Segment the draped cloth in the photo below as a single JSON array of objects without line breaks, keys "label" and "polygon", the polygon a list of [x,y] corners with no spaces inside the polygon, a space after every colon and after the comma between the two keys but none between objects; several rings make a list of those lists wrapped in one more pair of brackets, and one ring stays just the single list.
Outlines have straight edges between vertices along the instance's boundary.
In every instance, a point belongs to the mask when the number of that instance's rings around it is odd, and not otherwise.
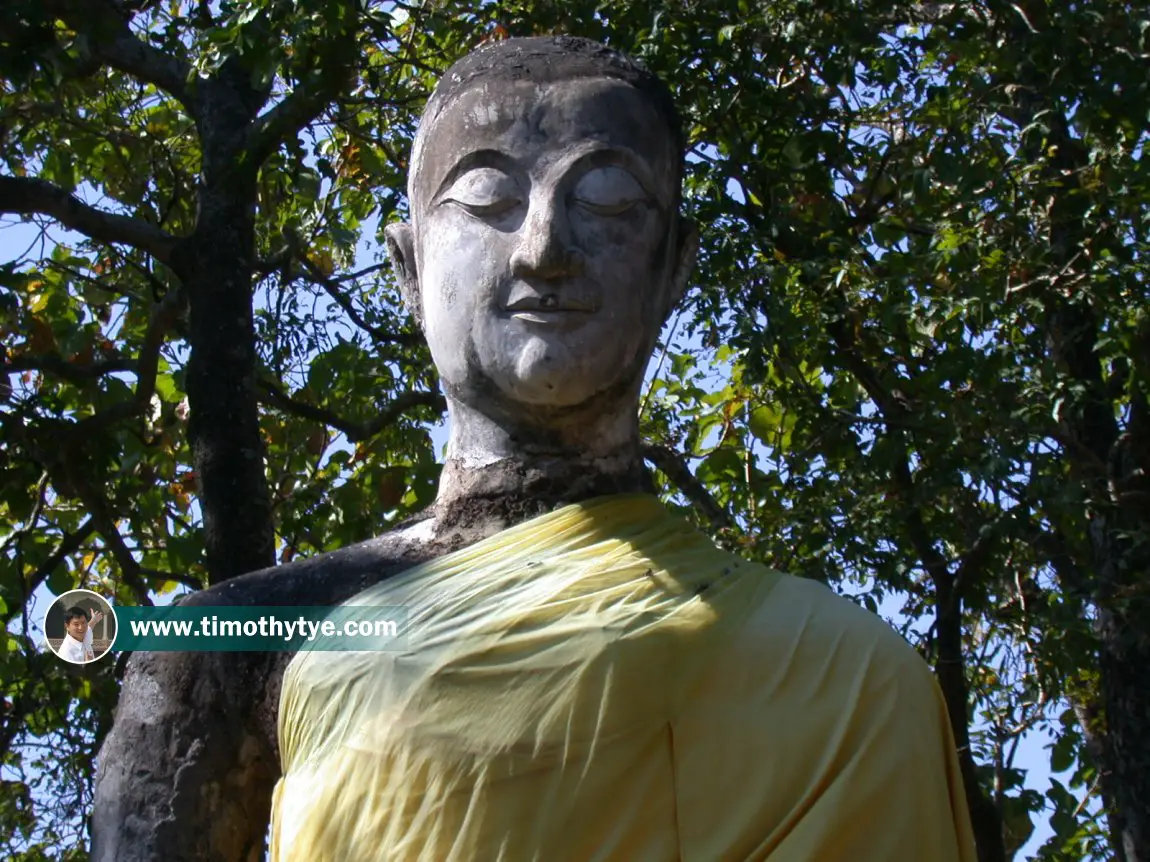
[{"label": "draped cloth", "polygon": [[779,862],[974,862],[973,842],[944,703],[928,667],[885,622],[817,583],[786,576],[722,551],[650,496],[628,494],[565,507],[373,586],[348,602],[360,605],[403,605],[409,609],[409,644],[395,652],[301,652],[288,666],[282,692],[279,727],[283,775],[273,795],[272,860],[401,860],[405,862],[586,862],[717,862],[728,859]]}]

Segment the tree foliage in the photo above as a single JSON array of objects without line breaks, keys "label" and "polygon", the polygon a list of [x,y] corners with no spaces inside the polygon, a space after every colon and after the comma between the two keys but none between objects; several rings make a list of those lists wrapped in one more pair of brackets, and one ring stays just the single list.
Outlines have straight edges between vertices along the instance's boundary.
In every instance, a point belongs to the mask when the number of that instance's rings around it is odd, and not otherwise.
[{"label": "tree foliage", "polygon": [[[691,144],[685,202],[704,234],[695,287],[669,328],[641,406],[646,452],[666,497],[723,542],[780,568],[820,580],[891,617],[936,669],[954,727],[982,860],[1011,859],[1039,824],[1047,836],[1036,859],[1150,858],[1150,330],[1147,253],[1150,11],[1144,2],[879,3],[872,0],[673,2],[340,3],[15,0],[0,10],[0,209],[7,262],[0,267],[0,610],[8,626],[0,653],[0,833],[18,858],[64,858],[73,848],[86,797],[60,800],[37,752],[48,751],[83,784],[116,700],[116,671],[108,666],[69,674],[39,653],[28,622],[37,593],[89,586],[130,605],[376,535],[432,499],[438,470],[428,431],[443,413],[429,358],[380,255],[382,225],[404,216],[407,160],[419,109],[441,71],[484,39],[560,31],[590,36],[637,55],[674,87]],[[1016,757],[1021,739],[1047,739],[1051,773],[1036,786]]]}]

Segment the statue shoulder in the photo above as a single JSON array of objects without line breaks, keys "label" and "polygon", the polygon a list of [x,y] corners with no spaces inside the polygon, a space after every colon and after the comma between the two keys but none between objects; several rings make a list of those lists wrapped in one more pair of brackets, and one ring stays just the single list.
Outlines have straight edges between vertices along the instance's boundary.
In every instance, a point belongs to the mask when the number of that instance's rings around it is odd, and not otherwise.
[{"label": "statue shoulder", "polygon": [[179,599],[182,606],[280,606],[337,604],[372,585],[413,566],[453,550],[451,546],[435,539],[430,528],[430,518],[411,522],[386,534],[344,548],[242,575]]},{"label": "statue shoulder", "polygon": [[846,678],[859,673],[867,680],[868,687],[883,687],[894,684],[906,697],[931,699],[935,697],[936,687],[931,668],[908,642],[885,620],[846,597],[837,594],[820,582],[783,574],[772,591],[770,601],[759,611],[756,629],[773,631],[780,637],[786,638],[814,665],[831,660]]}]

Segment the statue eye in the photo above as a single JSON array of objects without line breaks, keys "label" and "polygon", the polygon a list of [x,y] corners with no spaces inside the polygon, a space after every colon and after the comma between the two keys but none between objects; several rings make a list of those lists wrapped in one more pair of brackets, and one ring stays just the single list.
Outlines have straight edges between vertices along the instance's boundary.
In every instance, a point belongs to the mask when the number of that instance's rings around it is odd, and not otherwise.
[{"label": "statue eye", "polygon": [[492,216],[502,214],[521,204],[523,198],[517,182],[509,175],[490,167],[481,167],[467,172],[457,179],[440,199],[455,203],[471,214],[479,216]]},{"label": "statue eye", "polygon": [[587,172],[578,182],[572,195],[575,202],[582,207],[598,215],[611,216],[621,215],[640,203],[648,201],[649,197],[638,181],[627,171],[617,167],[609,166],[596,168]]}]

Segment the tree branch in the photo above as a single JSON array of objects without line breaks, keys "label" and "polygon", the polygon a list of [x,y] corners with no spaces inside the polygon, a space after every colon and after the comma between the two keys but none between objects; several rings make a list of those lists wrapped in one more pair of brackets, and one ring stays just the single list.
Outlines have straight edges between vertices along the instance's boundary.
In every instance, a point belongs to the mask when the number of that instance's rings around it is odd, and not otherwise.
[{"label": "tree branch", "polygon": [[73,362],[54,354],[25,354],[4,358],[0,355],[0,374],[33,371],[52,374],[76,385],[82,385],[109,373],[134,372],[137,364],[134,360],[118,358],[94,361],[84,364]]},{"label": "tree branch", "polygon": [[86,436],[76,432],[86,423],[82,422],[69,426],[58,422],[66,428],[66,434],[49,434],[50,441],[45,443],[30,437],[25,429],[21,435],[36,453],[36,457],[47,465],[57,490],[68,488],[67,496],[76,496],[91,515],[80,530],[66,537],[57,550],[32,577],[32,582],[39,576],[42,582],[67,555],[75,552],[83,541],[94,531],[100,535],[120,566],[126,582],[133,590],[142,604],[151,605],[146,586],[141,577],[142,571],[119,532],[107,501],[99,489],[99,483],[90,481],[85,469],[85,460],[81,453]]},{"label": "tree branch", "polygon": [[276,149],[283,140],[299,131],[318,117],[331,100],[335,89],[330,83],[332,75],[316,71],[298,85],[292,92],[273,107],[257,118],[249,133],[247,148],[249,164],[259,167]]},{"label": "tree branch", "polygon": [[990,528],[985,530],[962,557],[954,575],[954,587],[955,595],[961,597],[963,589],[983,572],[992,552],[997,548],[999,536],[999,522],[992,522]]},{"label": "tree branch", "polygon": [[187,575],[179,573],[153,570],[140,568],[140,572],[156,580],[167,580],[175,582],[188,587],[195,591],[201,591],[205,589],[204,583],[199,579],[191,575]]},{"label": "tree branch", "polygon": [[193,118],[198,116],[198,105],[194,89],[188,82],[195,80],[194,71],[189,63],[155,48],[136,37],[132,32],[128,23],[108,0],[42,0],[47,10],[61,19],[86,43],[94,59],[141,81],[155,86],[176,98]]},{"label": "tree branch", "polygon": [[965,674],[965,657],[963,652],[961,588],[971,573],[983,565],[992,545],[990,538],[976,543],[961,566],[962,582],[951,569],[950,563],[936,547],[922,514],[915,480],[910,465],[910,454],[902,425],[914,414],[900,390],[886,382],[879,371],[867,362],[844,316],[827,327],[838,350],[838,358],[874,401],[887,425],[885,436],[896,445],[898,452],[891,471],[891,480],[898,497],[905,533],[934,587],[936,620],[934,624],[938,645],[935,671],[954,734],[967,803],[971,814],[980,862],[1006,862],[1001,836],[1001,813],[980,786],[970,739],[970,725],[967,711],[969,692]]},{"label": "tree branch", "polygon": [[35,498],[35,503],[32,511],[26,520],[26,526],[22,529],[14,531],[0,546],[0,557],[12,545],[19,542],[30,532],[35,528],[46,502],[46,493],[51,474],[44,470],[38,483]]},{"label": "tree branch", "polygon": [[246,147],[250,164],[257,169],[284,139],[295,134],[318,117],[323,111],[349,83],[349,72],[352,68],[357,52],[356,39],[361,23],[361,13],[357,4],[350,4],[344,17],[318,56],[310,58],[316,65],[283,100],[256,119],[250,130]]},{"label": "tree branch", "polygon": [[[69,556],[77,552],[83,544],[95,530],[95,519],[90,517],[73,532],[64,534],[54,552],[32,573],[24,579],[24,588],[28,597],[52,574],[56,568],[64,563]],[[23,605],[14,605],[4,616],[5,625],[15,614],[20,612]]]},{"label": "tree branch", "polygon": [[334,428],[345,434],[350,442],[358,442],[372,437],[397,420],[400,415],[416,407],[425,406],[441,411],[446,409],[445,399],[439,393],[422,391],[407,392],[396,396],[376,418],[366,423],[356,423],[324,408],[313,406],[292,398],[272,382],[264,380],[258,383],[262,391],[261,402],[283,412],[318,422]]},{"label": "tree branch", "polygon": [[137,414],[144,410],[150,402],[154,393],[160,353],[165,334],[174,324],[184,304],[184,294],[182,290],[171,290],[153,311],[135,365],[137,380],[134,398],[119,403],[102,412],[82,420],[69,429],[69,437],[74,440],[82,440],[96,431]]},{"label": "tree branch", "polygon": [[734,525],[729,515],[707,490],[703,483],[693,475],[680,455],[667,446],[646,444],[641,447],[641,453],[644,459],[650,462],[670,479],[705,518],[716,527],[722,529],[732,529]]},{"label": "tree branch", "polygon": [[[143,571],[127,546],[108,510],[107,501],[91,487],[78,471],[70,470],[74,484],[85,507],[91,514],[97,530],[120,567],[125,583],[131,588],[142,605],[152,606],[147,587],[143,580]],[[163,577],[168,578],[168,574],[164,572]]]},{"label": "tree branch", "polygon": [[106,212],[83,202],[62,188],[41,179],[0,176],[0,212],[24,215],[40,214],[49,216],[65,227],[82,233],[92,239],[109,243],[123,243],[144,251],[166,264],[178,242],[177,238],[139,219]]},{"label": "tree branch", "polygon": [[335,280],[324,275],[313,262],[304,255],[300,255],[300,259],[306,271],[303,277],[320,287],[348,316],[356,326],[368,333],[377,342],[384,344],[392,344],[408,348],[418,346],[423,341],[420,336],[410,333],[391,333],[368,323],[359,312],[351,301],[340,289],[340,282],[348,279]]}]

